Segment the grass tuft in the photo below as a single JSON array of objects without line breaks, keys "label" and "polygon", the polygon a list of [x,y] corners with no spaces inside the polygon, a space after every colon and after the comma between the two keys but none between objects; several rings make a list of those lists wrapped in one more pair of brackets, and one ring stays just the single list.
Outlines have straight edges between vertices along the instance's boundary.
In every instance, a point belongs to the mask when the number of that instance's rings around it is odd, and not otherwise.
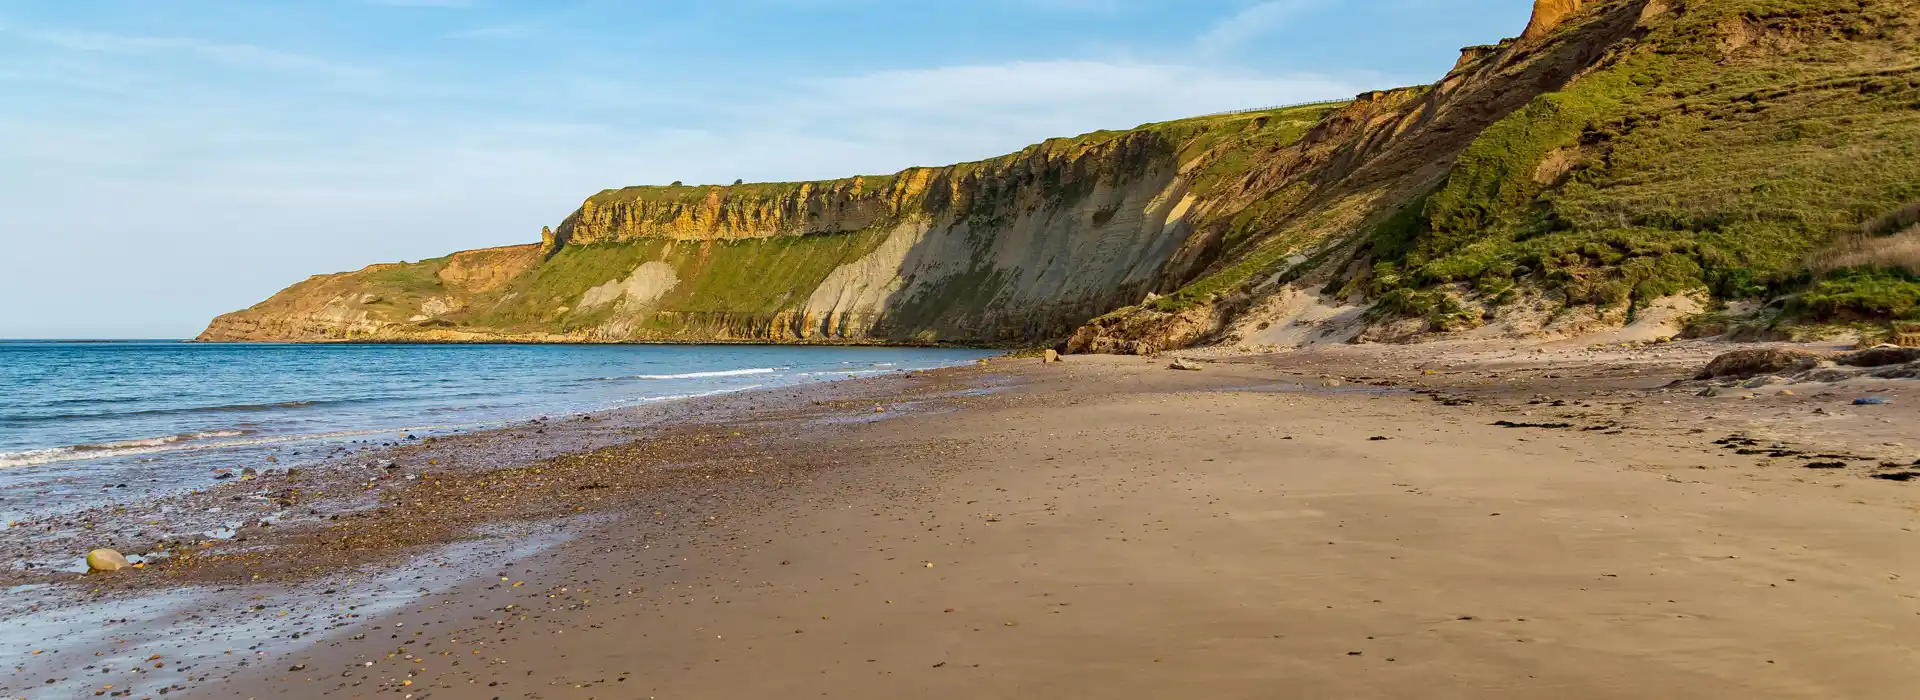
[{"label": "grass tuft", "polygon": [[1837,270],[1852,268],[1875,268],[1898,269],[1913,274],[1920,274],[1920,224],[1916,224],[1897,234],[1878,237],[1856,236],[1848,237],[1831,249],[1815,256],[1808,266],[1814,273],[1822,275]]},{"label": "grass tuft", "polygon": [[1920,276],[1908,271],[1879,268],[1850,268],[1835,271],[1817,281],[1808,289],[1792,299],[1788,309],[1798,315],[1819,322],[1844,321],[1883,318],[1906,319],[1920,319]]}]

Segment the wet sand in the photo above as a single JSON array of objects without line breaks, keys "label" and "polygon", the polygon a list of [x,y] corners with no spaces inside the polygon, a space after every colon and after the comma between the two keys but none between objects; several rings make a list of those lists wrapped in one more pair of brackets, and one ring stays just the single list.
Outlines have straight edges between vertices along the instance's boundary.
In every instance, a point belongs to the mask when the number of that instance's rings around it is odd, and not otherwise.
[{"label": "wet sand", "polygon": [[[1094,697],[1907,698],[1920,686],[1920,482],[1891,481],[1919,456],[1909,380],[1703,398],[1693,386],[1668,387],[1722,347],[1683,344],[1635,349],[1347,348],[1210,363],[1203,372],[1167,371],[1165,359],[1078,357],[1047,367],[1035,360],[807,388],[720,409],[691,407],[668,427],[629,427],[629,440],[511,438],[549,455],[494,504],[466,505],[506,482],[500,464],[376,486],[383,506],[214,547],[204,563],[122,577],[79,608],[55,605],[9,619],[96,632],[55,634],[41,655],[8,648],[4,695],[256,698]],[[418,526],[420,536],[327,549],[320,533],[377,538]],[[1887,406],[1851,407],[1862,391],[1893,399]],[[47,598],[80,593],[71,582],[33,593]],[[279,566],[288,552],[321,559]]]}]

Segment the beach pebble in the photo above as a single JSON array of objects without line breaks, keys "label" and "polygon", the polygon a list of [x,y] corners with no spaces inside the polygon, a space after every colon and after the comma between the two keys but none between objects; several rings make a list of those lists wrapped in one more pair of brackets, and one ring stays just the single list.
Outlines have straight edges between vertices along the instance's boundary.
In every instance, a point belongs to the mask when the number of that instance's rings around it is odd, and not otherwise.
[{"label": "beach pebble", "polygon": [[126,557],[116,550],[103,548],[90,551],[86,557],[86,563],[91,571],[108,572],[131,568],[132,564]]}]

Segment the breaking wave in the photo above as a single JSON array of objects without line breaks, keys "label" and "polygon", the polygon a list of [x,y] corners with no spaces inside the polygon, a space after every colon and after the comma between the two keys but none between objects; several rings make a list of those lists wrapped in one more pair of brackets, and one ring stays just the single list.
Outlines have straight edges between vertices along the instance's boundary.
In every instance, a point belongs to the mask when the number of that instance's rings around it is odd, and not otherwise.
[{"label": "breaking wave", "polygon": [[774,373],[786,368],[754,368],[746,369],[652,375],[637,375],[618,377],[604,377],[594,379],[598,381],[633,380],[677,380],[758,375]]},{"label": "breaking wave", "polygon": [[0,469],[34,466],[70,461],[110,458],[134,455],[215,449],[398,433],[416,432],[439,429],[445,426],[422,426],[418,427],[252,437],[246,437],[251,432],[239,430],[218,430],[157,437],[0,453]]}]

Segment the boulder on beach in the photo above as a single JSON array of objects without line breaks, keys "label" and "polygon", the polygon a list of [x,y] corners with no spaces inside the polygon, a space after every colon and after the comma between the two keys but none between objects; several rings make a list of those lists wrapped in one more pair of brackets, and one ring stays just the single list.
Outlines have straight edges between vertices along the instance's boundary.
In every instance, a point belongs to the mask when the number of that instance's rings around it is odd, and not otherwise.
[{"label": "boulder on beach", "polygon": [[1885,345],[1848,354],[1835,359],[1841,365],[1856,367],[1873,368],[1910,363],[1920,361],[1920,347],[1901,347],[1889,345]]},{"label": "boulder on beach", "polygon": [[1051,348],[1044,350],[1043,357],[1043,364],[1052,364],[1061,362],[1061,357],[1057,351]]},{"label": "boulder on beach", "polygon": [[86,562],[90,570],[96,572],[111,572],[131,568],[132,564],[126,557],[116,550],[103,548],[90,551],[86,557]]},{"label": "boulder on beach", "polygon": [[1199,371],[1203,369],[1200,364],[1181,358],[1176,358],[1169,364],[1168,368],[1173,370],[1192,371]]},{"label": "boulder on beach", "polygon": [[1743,379],[1762,375],[1781,374],[1804,371],[1816,366],[1819,360],[1814,354],[1802,351],[1775,349],[1753,349],[1728,352],[1713,359],[1695,378],[1701,380],[1722,379]]}]

